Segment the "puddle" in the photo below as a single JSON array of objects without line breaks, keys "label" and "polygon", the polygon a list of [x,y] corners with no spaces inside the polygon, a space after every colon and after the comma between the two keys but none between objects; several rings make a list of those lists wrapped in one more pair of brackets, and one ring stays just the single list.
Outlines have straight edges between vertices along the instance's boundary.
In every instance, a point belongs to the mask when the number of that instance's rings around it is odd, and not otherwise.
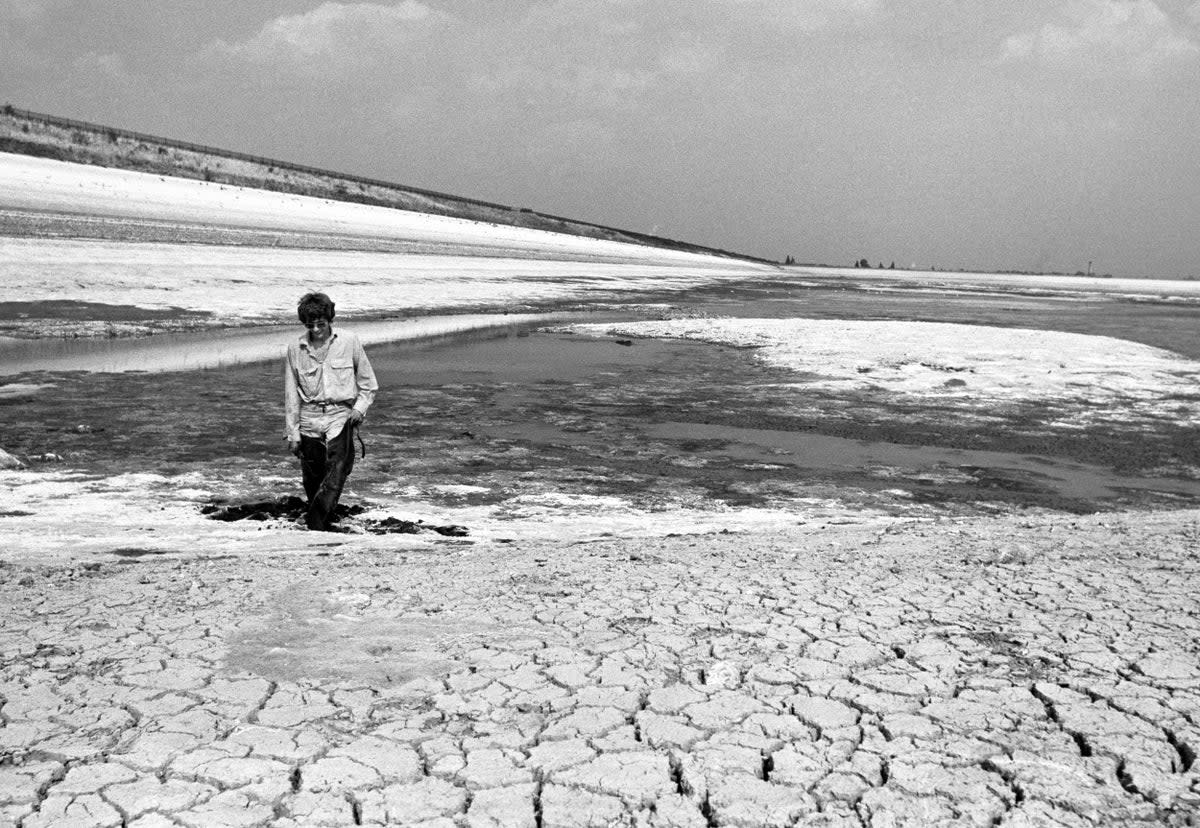
[{"label": "puddle", "polygon": [[1135,492],[1176,494],[1200,501],[1200,482],[1163,478],[1122,476],[1104,468],[1046,458],[1011,453],[863,441],[828,435],[680,422],[650,424],[644,431],[648,437],[677,442],[694,454],[710,454],[752,461],[789,464],[799,469],[864,471],[869,475],[878,474],[894,484],[947,484],[955,482],[972,487],[1030,494],[1050,492],[1067,499],[1085,501],[1112,499]]},{"label": "puddle", "polygon": [[101,321],[119,322],[165,320],[194,316],[207,317],[211,314],[176,308],[145,308],[129,305],[116,305],[77,300],[45,300],[41,301],[0,301],[0,324],[12,320],[32,318],[48,320]]}]

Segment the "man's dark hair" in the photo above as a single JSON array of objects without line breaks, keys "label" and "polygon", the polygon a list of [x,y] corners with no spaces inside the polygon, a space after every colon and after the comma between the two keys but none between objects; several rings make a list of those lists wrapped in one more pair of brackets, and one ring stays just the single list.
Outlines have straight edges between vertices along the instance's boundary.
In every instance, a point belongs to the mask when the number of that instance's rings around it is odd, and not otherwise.
[{"label": "man's dark hair", "polygon": [[312,320],[323,318],[330,321],[334,320],[335,310],[334,302],[325,294],[317,292],[310,292],[300,299],[297,309],[299,320],[306,324]]}]

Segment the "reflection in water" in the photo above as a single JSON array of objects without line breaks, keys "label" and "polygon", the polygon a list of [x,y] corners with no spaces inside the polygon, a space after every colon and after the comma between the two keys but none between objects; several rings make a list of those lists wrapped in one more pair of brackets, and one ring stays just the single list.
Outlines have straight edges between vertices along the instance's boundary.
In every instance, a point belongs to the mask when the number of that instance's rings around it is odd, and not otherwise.
[{"label": "reflection in water", "polygon": [[[248,328],[232,328],[200,333],[170,334],[128,339],[0,340],[0,376],[36,371],[86,371],[108,373],[136,371],[155,372],[206,369],[282,358],[287,343],[303,331],[298,325]],[[418,317],[346,324],[365,345],[408,340],[423,340],[472,331],[565,320],[572,314],[502,314],[498,313]]]}]

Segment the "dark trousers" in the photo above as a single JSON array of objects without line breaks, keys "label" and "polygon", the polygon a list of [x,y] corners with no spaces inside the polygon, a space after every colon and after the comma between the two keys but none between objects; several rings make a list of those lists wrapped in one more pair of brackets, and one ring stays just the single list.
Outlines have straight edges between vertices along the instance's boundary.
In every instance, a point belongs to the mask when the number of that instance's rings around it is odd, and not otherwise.
[{"label": "dark trousers", "polygon": [[347,422],[339,434],[331,439],[301,435],[300,456],[304,487],[308,502],[306,525],[311,530],[328,530],[345,482],[353,468],[354,458],[353,432],[355,427]]}]

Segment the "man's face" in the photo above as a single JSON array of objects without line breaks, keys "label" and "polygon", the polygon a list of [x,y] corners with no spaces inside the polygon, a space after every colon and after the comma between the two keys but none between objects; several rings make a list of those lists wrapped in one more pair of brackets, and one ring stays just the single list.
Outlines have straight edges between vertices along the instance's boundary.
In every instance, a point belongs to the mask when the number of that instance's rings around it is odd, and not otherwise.
[{"label": "man's face", "polygon": [[321,344],[327,340],[331,333],[331,321],[322,317],[308,320],[304,325],[308,333],[309,341],[315,344]]}]

